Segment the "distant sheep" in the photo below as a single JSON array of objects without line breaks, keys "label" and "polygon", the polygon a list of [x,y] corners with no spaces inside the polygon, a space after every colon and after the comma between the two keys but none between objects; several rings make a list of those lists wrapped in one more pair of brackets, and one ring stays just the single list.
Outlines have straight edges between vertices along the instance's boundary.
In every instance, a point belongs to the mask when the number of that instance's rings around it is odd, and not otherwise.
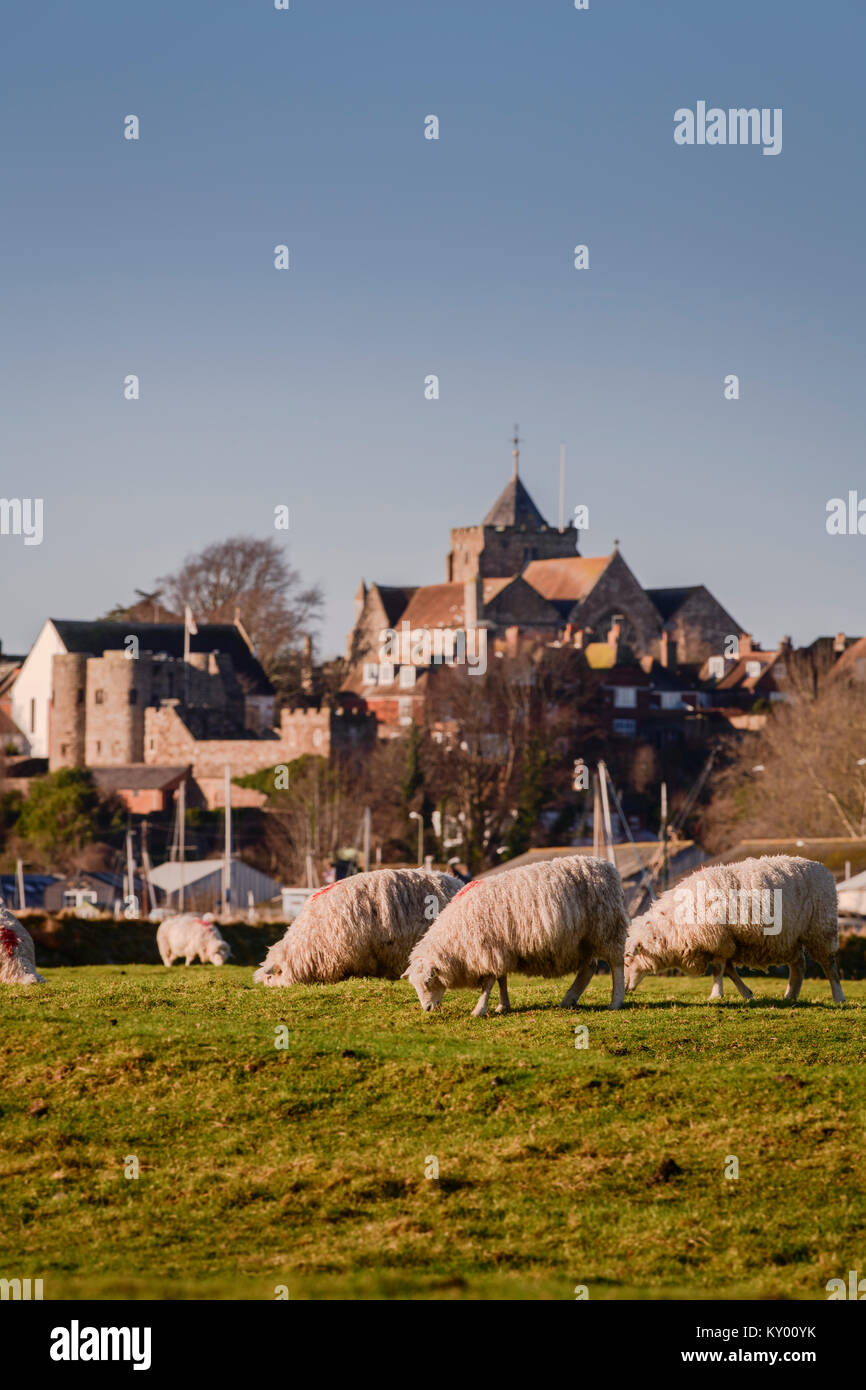
[{"label": "distant sheep", "polygon": [[499,983],[499,1012],[508,1012],[507,974],[511,972],[552,978],[576,971],[576,976],[562,1002],[562,1007],[574,1007],[594,974],[599,958],[608,962],[612,973],[612,1010],[621,1007],[624,999],[623,948],[629,924],[620,877],[614,865],[603,859],[574,855],[517,868],[466,885],[414,949],[404,976],[412,982],[424,1010],[438,1008],[447,988],[481,988],[481,996],[472,1014],[485,1016],[494,982]]},{"label": "distant sheep", "polygon": [[438,914],[463,885],[449,874],[420,869],[380,870],[349,877],[313,893],[281,940],[272,947],[253,980],[269,986],[337,982],[354,975],[397,979],[406,968],[412,948],[425,933]]},{"label": "distant sheep", "polygon": [[204,964],[224,965],[231,954],[231,950],[209,913],[201,918],[190,913],[167,918],[160,925],[157,932],[157,944],[164,965],[169,966],[182,957],[186,966],[197,958]]},{"label": "distant sheep", "polygon": [[0,983],[26,984],[45,983],[44,978],[36,972],[34,944],[30,934],[20,921],[6,907],[0,907]]},{"label": "distant sheep", "polygon": [[698,977],[713,967],[712,1001],[722,999],[724,976],[730,978],[745,1000],[754,997],[737,973],[736,965],[761,968],[788,963],[790,969],[785,999],[797,999],[804,976],[804,947],[828,977],[834,1002],[845,1002],[838,969],[837,898],[833,874],[820,864],[801,857],[773,856],[704,868],[662,895],[631,927],[625,947],[626,988],[633,991],[644,976],[673,968]]}]

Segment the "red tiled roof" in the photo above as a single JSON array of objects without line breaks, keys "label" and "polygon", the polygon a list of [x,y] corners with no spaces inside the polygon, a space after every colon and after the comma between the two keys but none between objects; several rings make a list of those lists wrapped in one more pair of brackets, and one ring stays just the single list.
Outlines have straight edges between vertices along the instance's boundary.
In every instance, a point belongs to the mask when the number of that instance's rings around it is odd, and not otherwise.
[{"label": "red tiled roof", "polygon": [[521,577],[547,600],[581,600],[592,590],[613,556],[585,557],[575,555],[571,557],[556,558],[532,561],[523,571]]}]

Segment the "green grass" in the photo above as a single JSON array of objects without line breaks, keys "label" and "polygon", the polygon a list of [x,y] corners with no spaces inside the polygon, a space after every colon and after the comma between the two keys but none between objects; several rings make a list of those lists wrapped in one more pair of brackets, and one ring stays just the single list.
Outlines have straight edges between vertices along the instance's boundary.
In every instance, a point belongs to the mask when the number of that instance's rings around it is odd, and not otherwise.
[{"label": "green grass", "polygon": [[[647,979],[622,1013],[608,1013],[609,980],[597,977],[575,1014],[557,1009],[566,982],[512,979],[512,1016],[473,1020],[469,993],[448,993],[442,1012],[425,1016],[408,984],[355,980],[340,986],[268,990],[252,986],[248,968],[87,967],[49,970],[46,987],[0,987],[0,1277],[43,1277],[46,1297],[273,1298],[280,1283],[295,1297],[573,1298],[575,1285],[586,1284],[591,1298],[772,1297],[823,1299],[827,1279],[866,1268],[866,1084],[866,982],[846,983],[847,1006],[831,1006],[826,981],[808,981],[796,1006],[781,1003],[784,981],[758,977],[756,1003],[706,1004],[710,980]],[[128,1154],[140,1159],[138,1180],[123,1177]],[[289,1027],[288,1051],[275,1049],[275,1029]],[[577,1024],[588,1025],[588,1049],[574,1047]],[[723,1176],[728,1155],[739,1159],[739,1180]],[[424,1177],[428,1155],[438,1158],[439,1181]]]}]

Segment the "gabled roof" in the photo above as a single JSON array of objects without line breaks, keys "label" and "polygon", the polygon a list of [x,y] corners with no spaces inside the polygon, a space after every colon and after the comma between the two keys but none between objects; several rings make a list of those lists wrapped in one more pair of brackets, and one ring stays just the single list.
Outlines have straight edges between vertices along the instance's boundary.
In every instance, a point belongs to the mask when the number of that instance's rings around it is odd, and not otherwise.
[{"label": "gabled roof", "polygon": [[866,673],[866,638],[859,638],[852,641],[845,651],[839,658],[833,669],[833,674],[846,672],[857,678],[862,678]]},{"label": "gabled roof", "polygon": [[646,589],[645,592],[656,608],[662,618],[666,622],[679,610],[690,597],[701,590],[704,586],[689,586],[685,587]]},{"label": "gabled roof", "polygon": [[524,526],[532,530],[546,528],[547,524],[519,477],[512,477],[484,519],[482,525],[501,526]]},{"label": "gabled roof", "polygon": [[379,597],[389,623],[393,627],[405,612],[407,606],[417,591],[417,586],[386,586],[373,583],[370,587],[370,592],[375,591]]},{"label": "gabled roof", "polygon": [[522,578],[548,601],[565,600],[573,603],[583,599],[593,588],[611,560],[613,556],[585,557],[575,556],[530,561],[522,573]]},{"label": "gabled roof", "polygon": [[[770,652],[754,650],[742,655],[735,664],[717,684],[716,690],[729,690],[738,688],[752,692],[768,673],[781,654],[778,650]],[[747,674],[748,663],[757,663],[760,667],[759,673],[753,677]]]},{"label": "gabled roof", "polygon": [[[99,656],[104,650],[123,650],[130,635],[138,637],[140,651],[182,659],[184,652],[184,623],[145,623],[130,621],[84,621],[51,619],[53,625],[68,652]],[[230,656],[236,674],[242,681],[248,694],[272,695],[274,690],[259,662],[250,649],[239,628],[233,624],[199,623],[197,633],[190,635],[190,651],[198,653],[219,652]]]},{"label": "gabled roof", "polygon": [[[465,585],[461,582],[421,586],[415,592],[402,618],[409,623],[412,630],[438,627],[461,628],[465,620]],[[483,596],[485,600],[493,596],[508,580],[483,581]]]},{"label": "gabled roof", "polygon": [[0,736],[22,737],[24,735],[12,718],[0,708]]}]

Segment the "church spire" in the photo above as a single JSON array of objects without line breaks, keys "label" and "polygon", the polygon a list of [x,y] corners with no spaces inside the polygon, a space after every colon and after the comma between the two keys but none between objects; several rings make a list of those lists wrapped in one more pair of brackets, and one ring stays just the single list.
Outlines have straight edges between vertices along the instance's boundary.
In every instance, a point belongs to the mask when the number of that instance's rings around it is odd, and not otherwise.
[{"label": "church spire", "polygon": [[512,480],[516,480],[518,476],[519,456],[519,443],[521,442],[518,433],[519,427],[516,423],[514,427],[513,448],[512,452],[513,464]]}]

